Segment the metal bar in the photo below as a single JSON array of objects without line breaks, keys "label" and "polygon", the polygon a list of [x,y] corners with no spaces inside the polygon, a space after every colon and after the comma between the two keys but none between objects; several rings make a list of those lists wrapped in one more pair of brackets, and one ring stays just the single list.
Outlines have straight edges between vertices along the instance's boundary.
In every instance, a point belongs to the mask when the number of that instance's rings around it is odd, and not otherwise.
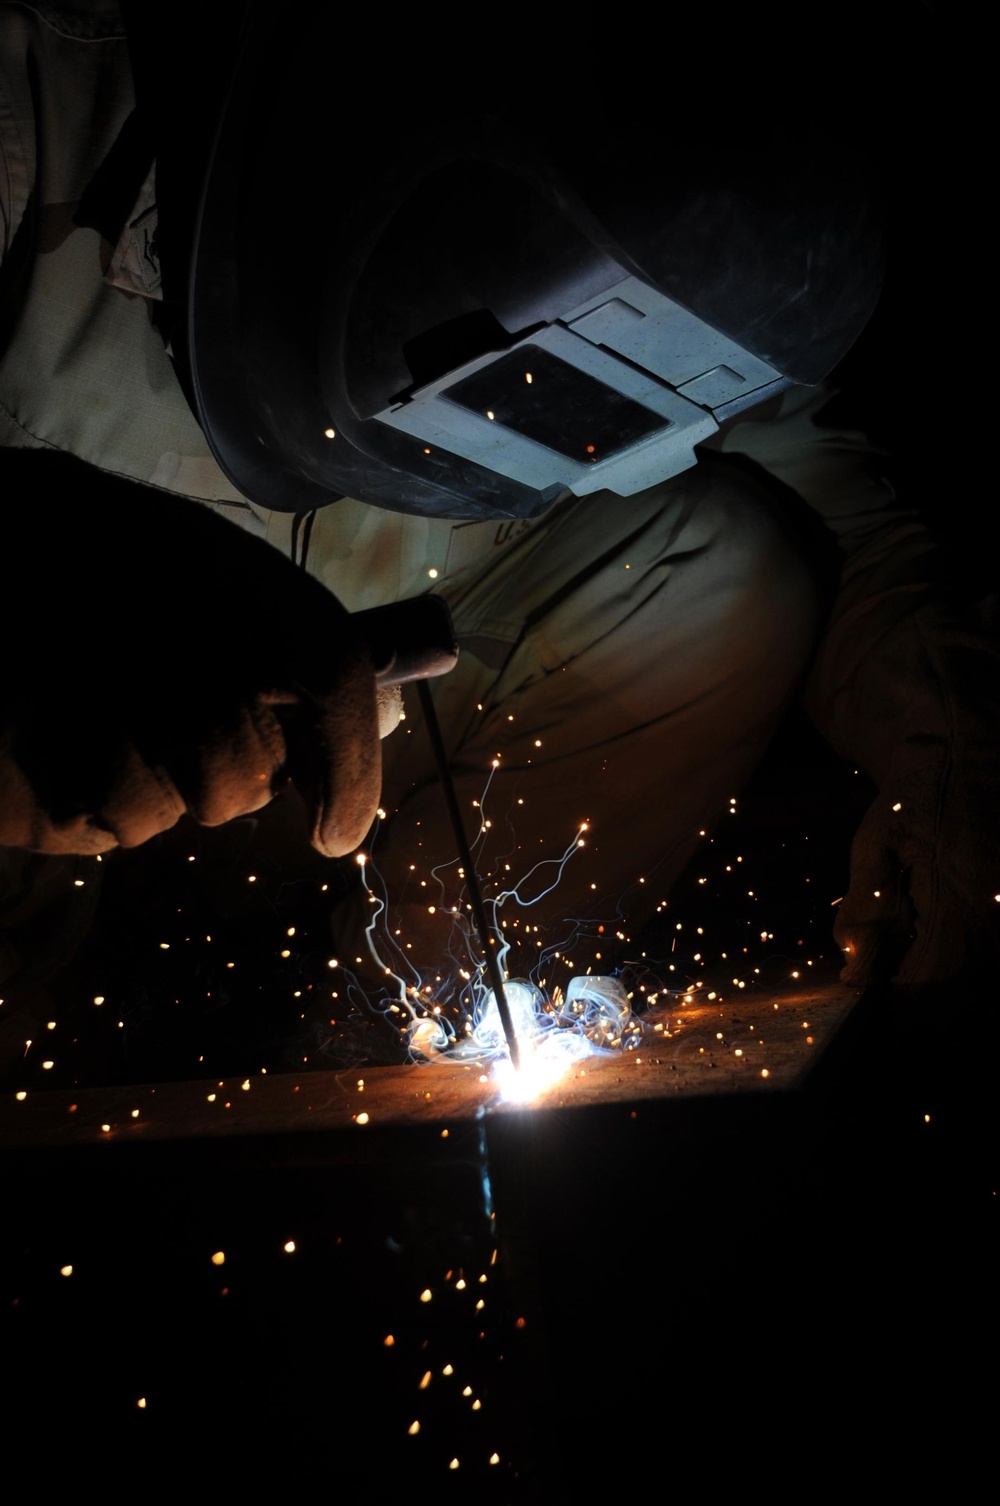
[{"label": "metal bar", "polygon": [[452,828],[463,865],[472,908],[474,924],[484,955],[487,970],[507,1042],[511,1061],[515,1069],[519,1068],[519,1050],[513,1023],[505,993],[496,948],[496,937],[487,920],[470,847],[467,840],[433,701],[427,680],[419,680],[416,685],[436,762]]}]

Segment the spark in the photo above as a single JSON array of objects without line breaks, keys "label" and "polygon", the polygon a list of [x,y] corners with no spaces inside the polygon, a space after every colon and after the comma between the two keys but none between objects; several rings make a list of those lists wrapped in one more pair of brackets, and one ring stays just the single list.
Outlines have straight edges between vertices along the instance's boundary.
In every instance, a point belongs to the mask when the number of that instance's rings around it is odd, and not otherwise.
[{"label": "spark", "polygon": [[[546,996],[543,969],[554,957],[536,939],[535,983],[515,977],[504,966],[516,938],[540,929],[504,912],[513,905],[522,912],[555,891],[573,854],[584,849],[590,822],[581,820],[561,856],[541,859],[514,881],[507,876],[498,892],[487,899],[492,921],[479,920],[476,935],[485,930],[492,955],[484,958],[465,952],[473,968],[456,966],[455,978],[462,980],[452,1004],[442,1004],[442,976],[425,982],[410,959],[411,946],[388,922],[389,898],[369,854],[355,854],[369,907],[364,943],[386,990],[380,999],[367,1001],[403,1037],[412,1060],[459,1066],[482,1065],[488,1068],[478,1079],[497,1088],[505,1102],[525,1102],[538,1097],[572,1069],[580,1059],[603,1052],[631,1049],[641,1039],[643,1027],[632,1015],[629,995],[614,977],[574,974],[570,957],[554,956],[572,975],[564,998],[559,987]],[[469,884],[468,863],[460,859],[433,866],[429,875],[440,890],[438,903],[426,906],[427,913],[451,917],[466,948],[473,940],[468,902],[450,902],[444,878],[449,870]],[[480,819],[477,844],[485,841],[492,824],[484,809],[500,759],[499,752],[492,761],[480,800],[471,802]],[[512,1031],[505,1031],[496,1000],[494,968],[499,970],[509,1012],[515,1016]],[[519,1072],[510,1060],[512,1040],[523,1069]],[[509,876],[510,862],[497,865]],[[425,890],[428,880],[416,878]]]}]

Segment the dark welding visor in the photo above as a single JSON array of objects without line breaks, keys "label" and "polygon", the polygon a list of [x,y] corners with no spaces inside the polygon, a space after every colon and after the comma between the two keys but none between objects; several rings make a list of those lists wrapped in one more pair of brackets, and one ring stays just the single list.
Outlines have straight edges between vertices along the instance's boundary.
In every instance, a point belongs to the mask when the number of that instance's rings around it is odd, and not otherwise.
[{"label": "dark welding visor", "polygon": [[882,255],[878,194],[855,145],[822,120],[755,132],[720,64],[695,87],[636,48],[623,74],[588,45],[565,43],[555,73],[495,52],[484,58],[440,46],[415,22],[386,49],[359,44],[356,16],[347,42],[341,12],[298,21],[292,36],[268,8],[252,9],[205,179],[191,273],[188,332],[193,398],[200,423],[223,470],[245,496],[276,511],[306,511],[345,494],[398,511],[455,518],[530,517],[567,489],[579,496],[603,487],[624,497],[694,464],[694,448],[729,416],[792,383],[816,383],[834,367],[859,335],[879,295]]}]

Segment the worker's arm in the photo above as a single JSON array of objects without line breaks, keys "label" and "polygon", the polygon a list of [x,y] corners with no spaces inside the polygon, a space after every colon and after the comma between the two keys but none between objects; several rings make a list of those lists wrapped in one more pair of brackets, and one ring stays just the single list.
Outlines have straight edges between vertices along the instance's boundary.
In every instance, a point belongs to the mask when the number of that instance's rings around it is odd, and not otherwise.
[{"label": "worker's arm", "polygon": [[309,810],[313,845],[326,855],[343,855],[359,845],[375,816],[381,777],[379,699],[370,655],[350,616],[330,592],[267,545],[193,502],[115,478],[61,454],[1,449],[6,640],[0,673],[0,844],[51,853],[91,853],[138,844],[173,825],[185,811],[210,826],[260,808],[289,780],[299,789]]},{"label": "worker's arm", "polygon": [[850,886],[838,912],[835,934],[845,953],[844,981],[863,985],[890,976],[905,984],[982,976],[1000,960],[1000,834],[996,812],[1000,743],[1000,660],[997,595],[973,589],[974,570],[961,579],[925,517],[895,497],[887,457],[848,421],[842,399],[831,392],[797,390],[784,395],[774,416],[739,421],[722,439],[723,449],[748,455],[789,486],[815,510],[836,546],[829,618],[802,696],[809,716],[839,754],[865,770],[879,791],[852,844]]}]

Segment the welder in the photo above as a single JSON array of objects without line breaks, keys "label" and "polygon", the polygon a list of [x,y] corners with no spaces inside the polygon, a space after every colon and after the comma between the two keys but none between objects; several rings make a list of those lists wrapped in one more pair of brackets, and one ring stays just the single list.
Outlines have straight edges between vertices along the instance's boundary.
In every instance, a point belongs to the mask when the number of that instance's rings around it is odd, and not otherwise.
[{"label": "welder", "polygon": [[[740,93],[745,57],[679,82],[697,37],[676,34],[668,85],[653,94],[664,60],[566,42],[554,102],[509,39],[458,77],[418,22],[401,22],[381,55],[323,15],[289,30],[264,5],[221,7],[212,23],[94,0],[77,6],[3,5],[0,362],[7,624],[0,752],[0,838],[11,853],[92,854],[142,844],[187,817],[214,826],[282,802],[324,858],[350,856],[383,808],[376,858],[390,898],[433,939],[435,922],[411,875],[454,860],[430,752],[377,680],[355,612],[433,591],[448,603],[462,652],[433,692],[461,805],[471,811],[487,780],[502,818],[517,808],[518,866],[561,853],[586,820],[588,851],[531,917],[545,927],[610,911],[639,927],[754,771],[796,697],[839,755],[864,769],[879,791],[854,841],[850,887],[836,916],[847,981],[933,982],[960,976],[995,956],[1000,869],[992,798],[997,662],[992,602],[957,601],[927,523],[892,486],[888,458],[849,417],[835,374],[877,302],[885,252],[877,189],[855,132],[794,111],[775,142],[773,79]],[[353,70],[368,71],[369,116],[343,102]]]}]

